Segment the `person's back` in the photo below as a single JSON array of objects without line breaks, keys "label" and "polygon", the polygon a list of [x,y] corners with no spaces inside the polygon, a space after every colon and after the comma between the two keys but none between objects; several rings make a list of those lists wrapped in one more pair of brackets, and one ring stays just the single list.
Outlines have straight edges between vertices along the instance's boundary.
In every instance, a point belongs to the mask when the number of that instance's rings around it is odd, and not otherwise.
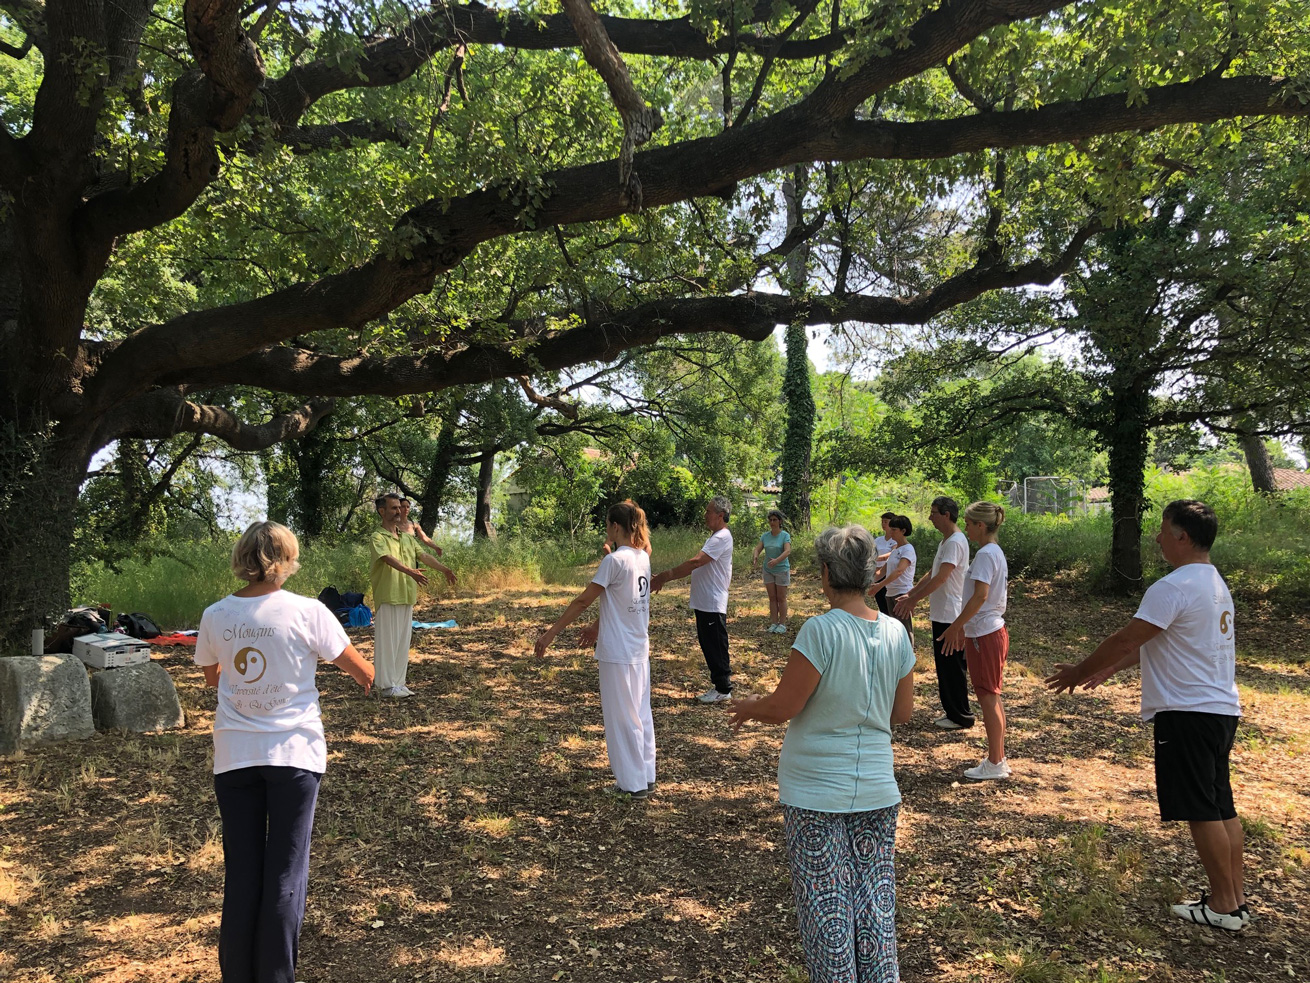
[{"label": "person's back", "polygon": [[1217,569],[1211,563],[1189,563],[1175,569],[1148,588],[1136,616],[1165,630],[1141,646],[1142,718],[1149,721],[1160,711],[1180,710],[1238,716],[1241,712],[1235,674],[1234,604],[1227,586]]},{"label": "person's back", "polygon": [[837,609],[807,620],[792,646],[820,672],[820,680],[804,708],[790,721],[779,759],[779,797],[783,804],[824,812],[851,812],[885,808],[901,801],[892,768],[891,713],[898,682],[914,665],[914,655],[901,622],[884,615],[871,622]]},{"label": "person's back", "polygon": [[618,663],[639,663],[649,659],[649,589],[651,573],[649,555],[643,550],[625,544],[603,558],[593,581],[606,587],[599,600],[599,629],[595,653],[598,661]]}]

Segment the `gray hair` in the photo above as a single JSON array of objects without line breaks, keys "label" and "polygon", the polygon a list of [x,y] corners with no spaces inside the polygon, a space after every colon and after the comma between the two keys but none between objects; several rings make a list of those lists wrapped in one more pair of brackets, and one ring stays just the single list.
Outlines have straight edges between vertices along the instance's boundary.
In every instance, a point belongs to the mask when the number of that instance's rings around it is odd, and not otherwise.
[{"label": "gray hair", "polygon": [[715,496],[710,500],[709,504],[714,510],[722,516],[725,521],[729,520],[731,511],[731,503],[729,499],[723,496]]},{"label": "gray hair", "polygon": [[873,582],[877,564],[877,553],[872,537],[866,528],[857,524],[840,528],[827,528],[815,538],[814,547],[819,564],[828,567],[828,585],[835,591],[863,591]]}]

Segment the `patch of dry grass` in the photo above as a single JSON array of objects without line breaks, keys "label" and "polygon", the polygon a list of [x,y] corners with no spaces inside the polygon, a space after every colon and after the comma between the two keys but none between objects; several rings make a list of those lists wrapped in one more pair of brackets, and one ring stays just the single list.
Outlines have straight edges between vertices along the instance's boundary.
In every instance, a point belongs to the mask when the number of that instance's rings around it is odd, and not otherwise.
[{"label": "patch of dry grass", "polygon": [[[781,728],[752,727],[734,739],[722,711],[693,702],[707,684],[682,583],[656,597],[652,627],[652,687],[659,757],[659,793],[646,804],[611,798],[594,662],[568,632],[545,661],[532,657],[531,642],[577,590],[505,581],[447,601],[424,617],[459,619],[460,629],[417,633],[408,701],[366,700],[330,667],[320,677],[331,758],[319,801],[300,977],[314,982],[713,980],[803,983],[774,777]],[[1156,819],[1149,736],[1136,717],[1137,684],[1130,679],[1075,698],[1049,696],[1039,679],[1055,662],[1076,660],[1133,614],[1128,602],[1091,600],[1057,583],[1016,584],[1010,616],[1014,652],[1006,686],[1014,780],[974,785],[959,774],[981,754],[980,734],[939,732],[930,657],[921,651],[916,716],[897,736],[898,775],[904,796],[898,852],[900,954],[904,980],[1039,983],[1282,979],[1310,974],[1300,926],[1309,915],[1310,674],[1275,625],[1251,618],[1240,657],[1246,718],[1234,756],[1237,795],[1248,829],[1248,872],[1257,925],[1240,939],[1208,934],[1169,919],[1165,904],[1197,890],[1202,875],[1184,831]],[[222,878],[221,837],[209,771],[214,696],[183,652],[164,656],[187,712],[188,729],[160,736],[105,735],[0,761],[0,978],[22,983],[213,981]],[[738,585],[731,630],[737,679],[745,692],[772,689],[787,658],[787,638],[763,633],[768,609],[757,583]],[[792,592],[793,626],[822,608],[815,584],[801,576]]]}]

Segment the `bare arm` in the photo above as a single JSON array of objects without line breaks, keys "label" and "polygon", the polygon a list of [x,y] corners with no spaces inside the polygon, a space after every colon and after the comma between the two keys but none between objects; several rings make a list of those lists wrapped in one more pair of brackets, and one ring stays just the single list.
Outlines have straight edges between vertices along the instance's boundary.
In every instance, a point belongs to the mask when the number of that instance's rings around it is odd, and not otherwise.
[{"label": "bare arm", "polygon": [[1060,663],[1055,666],[1056,671],[1044,680],[1047,686],[1056,693],[1067,691],[1072,692],[1077,686],[1097,677],[1092,687],[1098,685],[1114,673],[1140,661],[1140,647],[1156,637],[1164,629],[1135,617],[1123,628],[1108,637],[1085,659],[1076,665]]},{"label": "bare arm", "polygon": [[206,686],[213,687],[217,687],[221,670],[221,665],[216,663],[212,665],[206,665],[202,667]]},{"label": "bare arm", "polygon": [[956,564],[950,563],[942,563],[939,567],[937,573],[925,575],[897,604],[897,614],[900,615],[900,608],[904,605],[908,606],[907,614],[912,612],[914,607],[918,602],[944,585],[951,574],[956,568]]},{"label": "bare arm", "polygon": [[364,659],[353,644],[348,644],[345,648],[332,663],[353,678],[364,690],[365,695],[369,694],[374,678],[374,668],[372,664]]},{"label": "bare arm", "polygon": [[914,689],[913,668],[897,683],[891,715],[891,724],[896,725],[903,724],[909,721],[913,711],[914,699]]},{"label": "bare arm", "polygon": [[872,584],[868,589],[867,593],[871,595],[876,593],[897,577],[901,575],[909,566],[911,562],[908,557],[902,557],[899,562],[895,572],[885,573],[883,577]]},{"label": "bare arm", "polygon": [[779,556],[767,561],[767,565],[772,567],[780,563],[784,560],[788,558],[791,552],[791,544],[789,540],[784,545],[783,549]]},{"label": "bare arm", "polygon": [[792,648],[789,660],[778,685],[772,693],[766,696],[734,700],[730,706],[731,724],[734,732],[738,731],[747,720],[755,719],[765,723],[783,723],[793,718],[802,710],[818,684],[822,674],[798,651]]},{"label": "bare arm", "polygon": [[985,603],[990,590],[990,583],[980,580],[972,580],[974,587],[973,592],[960,614],[941,637],[944,652],[948,654],[964,650],[965,644],[964,628],[967,622],[979,612]]},{"label": "bare arm", "polygon": [[762,542],[756,544],[756,546],[751,559],[752,571],[757,567],[759,557],[764,550],[764,546]]},{"label": "bare arm", "polygon": [[695,570],[714,561],[702,550],[694,556],[675,567],[654,576],[650,588],[652,594],[658,593],[667,582],[688,577]]},{"label": "bare arm", "polygon": [[533,650],[538,657],[543,656],[561,630],[573,622],[598,598],[605,588],[594,582],[588,585],[566,608],[557,621],[538,637]]},{"label": "bare arm", "polygon": [[420,569],[407,567],[394,557],[388,554],[380,557],[381,561],[385,564],[416,580],[420,584],[427,584],[428,580],[425,574],[424,575]]}]

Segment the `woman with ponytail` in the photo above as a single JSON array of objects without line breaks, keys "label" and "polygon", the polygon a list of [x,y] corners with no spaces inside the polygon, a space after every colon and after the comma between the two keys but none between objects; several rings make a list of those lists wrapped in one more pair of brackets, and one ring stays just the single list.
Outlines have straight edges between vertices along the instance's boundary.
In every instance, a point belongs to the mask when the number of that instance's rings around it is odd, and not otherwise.
[{"label": "woman with ponytail", "polygon": [[[650,706],[649,619],[650,568],[648,527],[644,511],[629,499],[610,507],[607,514],[606,540],[616,545],[603,559],[590,585],[571,602],[557,621],[536,640],[535,654],[543,657],[559,632],[577,619],[599,597],[599,620],[594,627],[606,745],[618,792],[645,799],[655,787],[655,750],[653,722]],[[594,629],[583,631],[584,642]]]}]

